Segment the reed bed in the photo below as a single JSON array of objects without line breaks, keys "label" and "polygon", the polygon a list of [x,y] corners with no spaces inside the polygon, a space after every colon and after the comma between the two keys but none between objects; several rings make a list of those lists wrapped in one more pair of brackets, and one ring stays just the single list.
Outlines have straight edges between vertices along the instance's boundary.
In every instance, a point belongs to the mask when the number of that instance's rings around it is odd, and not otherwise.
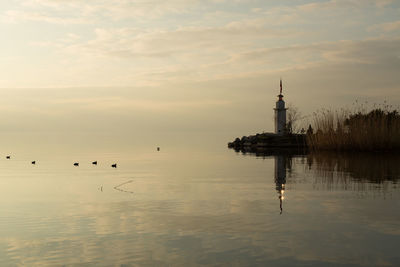
[{"label": "reed bed", "polygon": [[400,150],[400,113],[396,110],[392,110],[379,108],[375,108],[368,111],[360,109],[353,111],[343,109],[336,111],[324,109],[313,114],[312,132],[310,129],[307,134],[307,143],[312,150],[328,150],[347,151],[351,150],[358,151],[387,151]]}]

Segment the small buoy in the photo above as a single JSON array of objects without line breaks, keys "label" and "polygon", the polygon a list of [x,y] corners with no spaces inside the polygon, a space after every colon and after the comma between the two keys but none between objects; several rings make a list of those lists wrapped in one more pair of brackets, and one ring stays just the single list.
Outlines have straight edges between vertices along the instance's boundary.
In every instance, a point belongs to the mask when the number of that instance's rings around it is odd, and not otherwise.
[{"label": "small buoy", "polygon": [[79,166],[79,163],[74,163],[74,166]]},{"label": "small buoy", "polygon": [[157,147],[157,151],[160,151],[160,147]]},{"label": "small buoy", "polygon": [[95,161],[91,163],[94,165],[97,165],[97,161]]},{"label": "small buoy", "polygon": [[11,156],[6,156],[6,159],[10,159]]},{"label": "small buoy", "polygon": [[36,161],[34,161],[30,162],[34,165],[36,164]]},{"label": "small buoy", "polygon": [[116,164],[112,164],[111,167],[116,168],[117,168],[117,164],[115,163]]}]

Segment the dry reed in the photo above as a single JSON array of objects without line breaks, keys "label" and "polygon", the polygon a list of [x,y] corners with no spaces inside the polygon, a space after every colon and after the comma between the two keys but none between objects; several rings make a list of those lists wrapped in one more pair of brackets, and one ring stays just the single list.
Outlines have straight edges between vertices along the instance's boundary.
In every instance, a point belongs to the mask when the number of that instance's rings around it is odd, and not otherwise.
[{"label": "dry reed", "polygon": [[363,108],[359,108],[353,111],[342,109],[339,111],[328,110],[324,109],[318,112],[314,113],[312,127],[314,132],[308,132],[307,137],[307,143],[312,150],[332,150],[343,151],[347,150],[366,151],[373,151],[400,150],[400,113],[396,110],[390,110],[386,105],[385,108],[375,108],[368,111]]}]

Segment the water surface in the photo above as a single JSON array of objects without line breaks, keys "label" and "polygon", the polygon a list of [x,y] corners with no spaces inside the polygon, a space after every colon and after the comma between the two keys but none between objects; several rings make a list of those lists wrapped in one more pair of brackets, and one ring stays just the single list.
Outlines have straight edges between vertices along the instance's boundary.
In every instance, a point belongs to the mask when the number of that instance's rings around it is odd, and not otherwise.
[{"label": "water surface", "polygon": [[[400,191],[398,184],[400,176],[399,155],[344,155],[322,154],[309,156],[271,155],[267,156],[237,153],[226,148],[223,140],[203,137],[177,138],[172,136],[146,139],[108,136],[38,137],[3,139],[3,154],[0,159],[0,266],[24,265],[29,266],[82,265],[118,266],[266,266],[400,266],[398,250],[400,242]],[[118,163],[117,170],[110,167],[111,163]],[[75,161],[81,162],[79,167],[72,166]],[[30,165],[31,160],[37,160],[37,165]],[[97,166],[90,164],[94,160],[99,161]],[[6,153],[11,155],[10,161],[5,158]],[[156,151],[156,146],[161,146],[161,152]]]}]

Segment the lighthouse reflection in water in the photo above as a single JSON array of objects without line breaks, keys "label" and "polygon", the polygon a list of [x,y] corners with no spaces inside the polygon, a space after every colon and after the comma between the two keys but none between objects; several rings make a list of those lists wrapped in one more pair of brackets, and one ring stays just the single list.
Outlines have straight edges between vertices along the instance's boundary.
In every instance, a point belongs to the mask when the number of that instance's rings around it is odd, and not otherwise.
[{"label": "lighthouse reflection in water", "polygon": [[279,155],[275,156],[274,155],[275,161],[275,168],[274,173],[276,188],[277,191],[279,196],[278,196],[280,203],[280,214],[282,214],[283,210],[283,204],[285,188],[286,180],[286,167],[290,160],[287,156]]}]

